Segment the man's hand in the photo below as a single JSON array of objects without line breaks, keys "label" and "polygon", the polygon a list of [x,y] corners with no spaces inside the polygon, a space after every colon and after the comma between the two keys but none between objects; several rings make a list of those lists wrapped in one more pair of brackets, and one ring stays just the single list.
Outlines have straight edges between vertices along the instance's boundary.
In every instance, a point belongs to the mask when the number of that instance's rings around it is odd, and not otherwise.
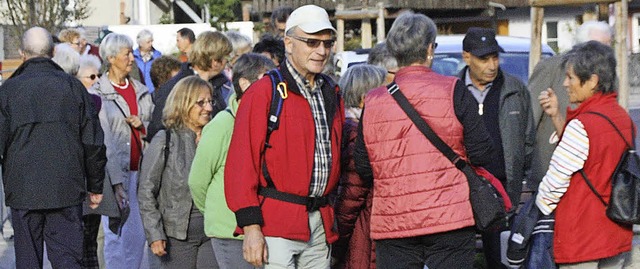
[{"label": "man's hand", "polygon": [[120,183],[113,186],[116,200],[118,204],[119,209],[123,209],[128,206],[128,198],[123,186],[122,183]]},{"label": "man's hand", "polygon": [[88,192],[89,203],[89,207],[92,209],[96,209],[100,203],[103,197],[103,195],[101,194],[95,194],[91,192]]},{"label": "man's hand", "polygon": [[166,241],[164,240],[157,240],[153,242],[152,242],[150,247],[154,255],[161,257],[167,254],[166,249]]},{"label": "man's hand", "polygon": [[244,232],[243,249],[243,256],[245,260],[251,264],[256,267],[261,267],[267,263],[268,253],[263,234],[261,231],[261,227],[257,224],[254,224],[243,227]]}]

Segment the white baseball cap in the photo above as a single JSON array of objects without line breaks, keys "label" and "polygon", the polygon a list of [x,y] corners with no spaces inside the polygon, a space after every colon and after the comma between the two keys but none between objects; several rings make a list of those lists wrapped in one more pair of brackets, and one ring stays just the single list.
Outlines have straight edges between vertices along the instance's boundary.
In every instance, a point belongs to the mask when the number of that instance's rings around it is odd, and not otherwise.
[{"label": "white baseball cap", "polygon": [[289,31],[292,28],[297,26],[306,33],[311,34],[319,32],[323,30],[329,29],[336,33],[335,29],[330,22],[328,14],[325,9],[315,5],[306,5],[298,8],[293,11],[288,18],[286,22],[285,33]]}]

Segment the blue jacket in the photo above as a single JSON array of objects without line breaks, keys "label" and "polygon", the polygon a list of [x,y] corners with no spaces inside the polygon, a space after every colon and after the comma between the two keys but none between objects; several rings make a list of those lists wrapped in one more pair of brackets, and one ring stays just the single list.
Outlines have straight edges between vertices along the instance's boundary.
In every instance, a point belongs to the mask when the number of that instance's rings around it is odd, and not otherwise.
[{"label": "blue jacket", "polygon": [[155,89],[151,79],[150,72],[153,61],[161,56],[161,53],[153,48],[152,49],[152,57],[148,62],[144,62],[139,48],[138,48],[133,51],[133,53],[136,64],[140,70],[142,81],[148,89],[149,93],[153,93]]}]

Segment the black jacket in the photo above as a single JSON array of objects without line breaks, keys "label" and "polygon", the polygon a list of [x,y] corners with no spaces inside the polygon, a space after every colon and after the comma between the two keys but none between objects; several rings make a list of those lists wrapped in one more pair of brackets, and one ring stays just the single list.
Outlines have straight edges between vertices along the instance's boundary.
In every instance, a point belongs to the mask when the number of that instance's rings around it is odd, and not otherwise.
[{"label": "black jacket", "polygon": [[0,152],[7,205],[13,208],[29,210],[59,208],[80,205],[86,196],[86,191],[101,193],[105,174],[104,170],[106,159],[103,132],[91,97],[80,81],[67,74],[49,58],[33,58],[24,62],[0,88]]},{"label": "black jacket", "polygon": [[[147,129],[146,141],[151,141],[151,140],[159,130],[166,129],[162,122],[163,112],[167,98],[174,87],[180,80],[188,76],[195,75],[189,63],[183,63],[179,72],[175,76],[155,90],[152,96],[154,104],[154,108],[151,120]],[[228,90],[225,91],[224,87],[227,87],[231,83],[222,73],[215,76],[209,80],[213,87],[212,97],[215,102],[212,113],[212,118],[220,111],[225,110],[227,103],[225,96],[229,95]]]}]

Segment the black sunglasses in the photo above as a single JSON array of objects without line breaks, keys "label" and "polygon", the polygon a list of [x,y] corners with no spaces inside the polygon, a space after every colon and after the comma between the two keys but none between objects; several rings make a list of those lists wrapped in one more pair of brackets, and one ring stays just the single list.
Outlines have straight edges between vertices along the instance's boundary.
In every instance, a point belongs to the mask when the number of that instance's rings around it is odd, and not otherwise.
[{"label": "black sunglasses", "polygon": [[321,44],[319,43],[323,43],[324,48],[328,48],[326,49],[332,48],[335,42],[335,40],[334,39],[326,40],[322,40],[309,38],[305,38],[291,35],[290,37],[295,39],[306,43],[308,47],[312,48],[316,48]]},{"label": "black sunglasses", "polygon": [[91,80],[95,80],[96,78],[100,78],[102,74],[92,74],[88,76],[83,77],[86,78],[90,78]]}]

